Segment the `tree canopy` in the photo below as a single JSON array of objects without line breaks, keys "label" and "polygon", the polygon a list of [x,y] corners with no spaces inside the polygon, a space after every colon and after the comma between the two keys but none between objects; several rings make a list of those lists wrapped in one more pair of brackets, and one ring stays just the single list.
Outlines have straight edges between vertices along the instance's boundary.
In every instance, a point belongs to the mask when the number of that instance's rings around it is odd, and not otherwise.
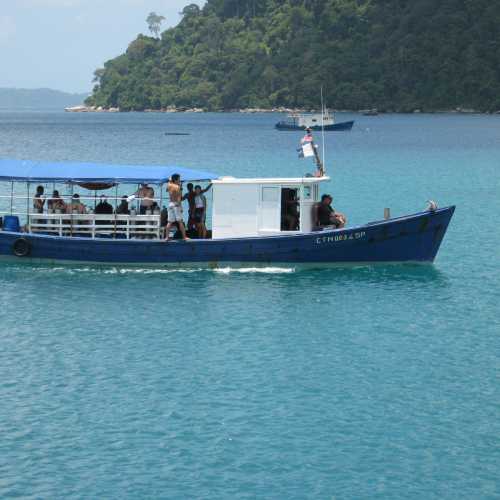
[{"label": "tree canopy", "polygon": [[486,0],[326,0],[208,0],[203,9],[192,3],[183,9],[181,22],[175,27],[164,31],[159,38],[141,35],[131,43],[125,53],[109,61],[95,73],[96,85],[88,104],[129,110],[158,109],[173,105],[205,108],[214,110],[247,107],[319,107],[319,89],[323,85],[328,105],[341,109],[376,108],[397,111],[453,109],[459,107],[486,111],[500,109],[500,3]]},{"label": "tree canopy", "polygon": [[150,32],[157,37],[159,36],[161,29],[161,25],[165,19],[165,17],[157,14],[155,12],[151,12],[146,19]]}]

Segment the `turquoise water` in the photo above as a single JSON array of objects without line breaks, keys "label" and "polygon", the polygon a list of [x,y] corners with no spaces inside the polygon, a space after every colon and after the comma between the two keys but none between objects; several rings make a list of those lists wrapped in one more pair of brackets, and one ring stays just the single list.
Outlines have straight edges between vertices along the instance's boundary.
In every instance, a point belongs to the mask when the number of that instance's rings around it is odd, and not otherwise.
[{"label": "turquoise water", "polygon": [[[457,211],[434,266],[369,266],[313,271],[268,269],[175,270],[64,268],[1,265],[0,270],[1,325],[0,330],[0,497],[53,498],[394,498],[500,498],[500,387],[499,382],[500,324],[500,234],[496,216],[500,211],[500,117],[439,115],[389,116],[359,117],[352,133],[329,134],[327,155],[332,181],[324,189],[333,192],[336,205],[356,224],[379,218],[387,205],[394,215],[420,210],[431,197],[441,205],[457,204]],[[184,164],[241,176],[301,175],[309,166],[295,158],[298,134],[273,131],[273,115],[85,115],[0,113],[0,157],[40,159]],[[190,136],[164,136],[168,131],[187,132]]]}]

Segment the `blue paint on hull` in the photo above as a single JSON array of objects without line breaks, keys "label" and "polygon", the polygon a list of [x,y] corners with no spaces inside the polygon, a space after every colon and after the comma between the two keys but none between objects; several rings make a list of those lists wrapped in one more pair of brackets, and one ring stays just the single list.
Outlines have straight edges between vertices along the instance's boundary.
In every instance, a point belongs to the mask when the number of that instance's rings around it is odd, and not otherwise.
[{"label": "blue paint on hull", "polygon": [[[403,217],[340,230],[328,230],[304,234],[264,237],[211,240],[171,241],[167,243],[153,240],[120,240],[54,236],[7,232],[0,232],[0,256],[14,258],[18,261],[60,263],[89,263],[119,265],[135,265],[156,266],[206,264],[213,266],[235,263],[328,265],[333,264],[391,262],[433,262],[456,207],[448,207],[431,212],[423,212]],[[29,242],[30,251],[27,257],[14,257],[13,252],[14,241],[22,237]]]},{"label": "blue paint on hull", "polygon": [[[349,131],[353,128],[354,121],[346,121],[329,125],[325,125],[324,130],[327,131]],[[306,127],[302,127],[294,124],[291,122],[281,121],[276,124],[275,128],[282,131],[302,131],[306,129]],[[321,125],[317,125],[310,127],[313,131],[321,131],[322,129]]]}]

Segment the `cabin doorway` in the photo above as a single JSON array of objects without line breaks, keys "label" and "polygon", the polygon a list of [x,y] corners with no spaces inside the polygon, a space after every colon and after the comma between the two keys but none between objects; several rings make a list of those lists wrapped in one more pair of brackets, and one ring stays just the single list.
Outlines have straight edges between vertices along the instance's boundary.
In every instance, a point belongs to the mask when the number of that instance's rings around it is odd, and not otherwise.
[{"label": "cabin doorway", "polygon": [[281,188],[281,231],[298,231],[300,228],[300,216],[299,193],[299,189],[295,188]]}]

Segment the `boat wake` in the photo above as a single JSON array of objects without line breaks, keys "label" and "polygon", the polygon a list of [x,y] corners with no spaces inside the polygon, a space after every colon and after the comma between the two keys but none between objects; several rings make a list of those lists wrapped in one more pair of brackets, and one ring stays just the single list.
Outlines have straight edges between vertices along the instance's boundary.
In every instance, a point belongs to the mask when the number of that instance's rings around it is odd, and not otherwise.
[{"label": "boat wake", "polygon": [[[92,274],[115,275],[127,275],[146,274],[144,275],[171,274],[212,273],[224,275],[229,275],[234,273],[245,274],[286,274],[293,273],[297,270],[292,267],[288,268],[280,267],[233,267],[209,268],[205,267],[179,268],[122,268],[112,267],[108,268],[102,267],[71,267],[61,266],[53,267],[47,266],[43,266],[30,269],[41,273],[52,273],[83,274],[87,273]],[[17,270],[22,270],[26,268],[20,268]]]},{"label": "boat wake", "polygon": [[295,268],[271,267],[258,267],[238,268],[227,267],[223,268],[217,268],[212,271],[222,274],[241,273],[253,273],[276,274],[286,274],[296,272]]}]

